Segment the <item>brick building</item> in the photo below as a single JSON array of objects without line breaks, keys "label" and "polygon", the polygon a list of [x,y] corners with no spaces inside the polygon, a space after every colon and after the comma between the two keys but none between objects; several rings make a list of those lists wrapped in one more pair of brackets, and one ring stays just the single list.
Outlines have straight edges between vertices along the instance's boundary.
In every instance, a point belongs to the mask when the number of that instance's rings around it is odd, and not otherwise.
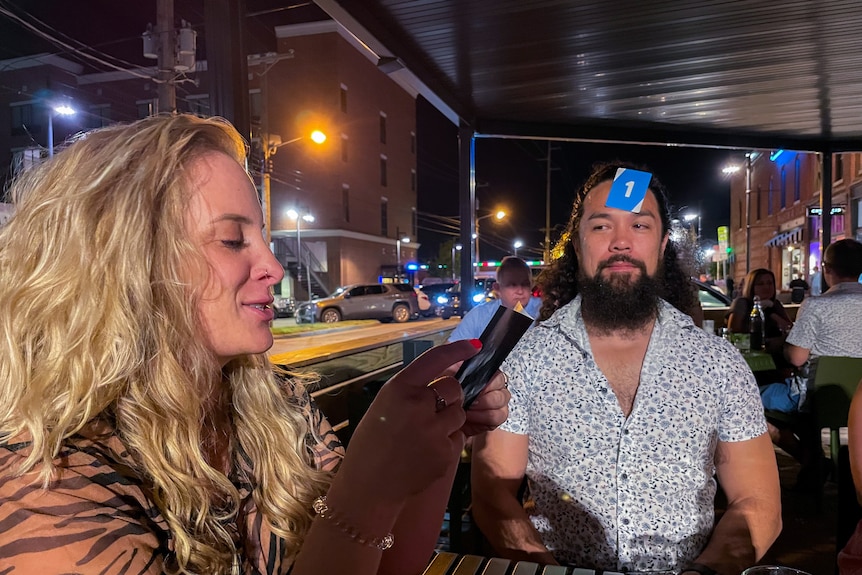
[{"label": "brick building", "polygon": [[[377,66],[377,60],[332,20],[274,28],[278,51],[248,58],[251,135],[250,169],[262,186],[264,170],[270,175],[271,236],[275,253],[288,273],[276,292],[306,299],[309,284],[314,295],[326,294],[341,284],[392,280],[416,255],[416,122],[415,93],[405,90]],[[5,179],[48,154],[48,117],[52,119],[54,141],[60,143],[70,134],[119,121],[131,121],[154,113],[158,107],[155,67],[90,74],[84,74],[80,65],[58,56],[44,54],[0,62],[0,81],[5,88],[0,101],[11,113],[0,116],[0,150],[7,155]],[[206,61],[198,61],[190,72],[179,76],[176,86],[178,111],[206,115],[210,114]],[[63,118],[50,111],[58,102],[70,103],[79,113]],[[312,129],[323,130],[328,139],[319,146],[307,137]],[[314,222],[291,218],[288,214],[313,215]]]},{"label": "brick building", "polygon": [[[747,243],[751,248],[750,269],[762,267],[769,269],[775,274],[778,290],[789,291],[789,281],[799,276],[809,282],[820,264],[821,253],[820,238],[821,229],[820,194],[822,187],[821,158],[818,154],[775,150],[752,153],[751,166],[750,223],[747,227],[746,172],[744,166],[731,177],[731,200],[730,243],[733,251],[732,275],[738,283],[745,275]],[[833,155],[831,241],[846,238],[862,239],[862,153],[847,153]],[[750,240],[746,242],[746,228],[750,226]]]}]

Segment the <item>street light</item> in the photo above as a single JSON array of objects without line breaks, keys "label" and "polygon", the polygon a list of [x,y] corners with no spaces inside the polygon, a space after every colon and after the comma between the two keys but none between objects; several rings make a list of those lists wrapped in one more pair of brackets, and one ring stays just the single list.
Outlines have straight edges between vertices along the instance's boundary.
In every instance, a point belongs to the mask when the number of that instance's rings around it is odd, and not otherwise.
[{"label": "street light", "polygon": [[281,147],[297,142],[306,138],[308,138],[318,145],[324,143],[327,137],[321,130],[314,130],[307,136],[303,135],[284,142],[282,142],[280,136],[273,134],[266,135],[262,146],[263,152],[263,165],[261,171],[261,183],[264,208],[265,212],[264,216],[264,220],[266,231],[266,241],[268,245],[271,240],[271,228],[272,224],[271,209],[271,180],[269,163],[271,159]]},{"label": "street light", "polygon": [[517,257],[518,255],[518,249],[522,247],[524,243],[520,240],[515,240],[513,245],[514,251],[514,256]]},{"label": "street light", "polygon": [[[302,262],[301,241],[301,220],[311,223],[315,221],[315,217],[311,214],[307,212],[301,215],[294,209],[289,209],[287,212],[288,217],[296,221],[297,253],[297,275],[301,282],[301,266]],[[306,268],[308,296],[309,302],[312,298],[311,268],[310,261],[310,256],[309,256]]]},{"label": "street light", "polygon": [[[746,200],[745,219],[746,235],[745,239],[746,243],[746,252],[745,271],[746,277],[749,272],[751,265],[751,190],[752,168],[752,161],[760,154],[757,152],[747,152],[745,155],[745,194]],[[735,174],[742,168],[737,165],[729,165],[721,169],[723,173],[729,175]]]},{"label": "street light", "polygon": [[410,244],[410,238],[406,236],[405,237],[396,239],[396,258],[397,262],[396,267],[396,279],[400,281],[401,273],[401,243]]},{"label": "street light", "polygon": [[451,251],[451,267],[452,281],[455,282],[455,250],[461,251],[463,247],[461,243],[456,243],[458,244],[453,244]]},{"label": "street light", "polygon": [[77,112],[72,107],[67,104],[60,104],[62,105],[53,106],[48,109],[48,123],[47,128],[48,152],[49,158],[54,156],[54,146],[53,123],[53,117],[55,113],[62,116],[68,116],[73,115]]},{"label": "street light", "polygon": [[499,221],[505,218],[508,214],[503,210],[498,210],[498,211],[480,216],[475,219],[473,238],[475,242],[475,250],[476,264],[481,261],[479,255],[479,221],[492,217]]}]

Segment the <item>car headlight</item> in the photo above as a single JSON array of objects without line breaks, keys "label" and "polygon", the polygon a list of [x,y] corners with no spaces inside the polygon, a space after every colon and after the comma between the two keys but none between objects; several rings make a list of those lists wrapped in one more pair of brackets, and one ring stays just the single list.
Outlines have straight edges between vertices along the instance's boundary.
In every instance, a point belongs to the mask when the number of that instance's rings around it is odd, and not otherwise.
[{"label": "car headlight", "polygon": [[449,302],[449,298],[446,296],[441,295],[436,298],[437,303],[443,305],[444,305]]},{"label": "car headlight", "polygon": [[474,295],[472,299],[474,303],[478,303],[482,302],[485,298],[485,294],[483,293],[479,293]]}]

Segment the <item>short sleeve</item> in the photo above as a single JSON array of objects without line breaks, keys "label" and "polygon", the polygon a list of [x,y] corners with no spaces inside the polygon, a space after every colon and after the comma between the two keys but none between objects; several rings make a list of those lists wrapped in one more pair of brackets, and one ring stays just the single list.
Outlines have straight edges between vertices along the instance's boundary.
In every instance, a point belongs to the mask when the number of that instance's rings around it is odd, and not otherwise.
[{"label": "short sleeve", "polygon": [[757,384],[753,374],[737,350],[725,342],[725,349],[720,353],[726,357],[719,358],[720,364],[727,366],[723,371],[724,388],[718,430],[718,439],[724,442],[736,442],[754,438],[766,432],[765,418]]}]

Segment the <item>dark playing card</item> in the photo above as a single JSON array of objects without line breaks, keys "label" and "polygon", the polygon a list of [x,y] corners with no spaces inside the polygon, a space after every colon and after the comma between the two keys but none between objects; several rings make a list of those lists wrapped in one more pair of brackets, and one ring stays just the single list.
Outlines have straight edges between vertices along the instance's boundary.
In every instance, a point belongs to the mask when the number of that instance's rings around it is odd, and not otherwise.
[{"label": "dark playing card", "polygon": [[464,390],[464,408],[468,408],[488,382],[517,343],[534,321],[524,313],[513,309],[500,306],[480,337],[483,347],[477,354],[464,362],[456,375]]}]

